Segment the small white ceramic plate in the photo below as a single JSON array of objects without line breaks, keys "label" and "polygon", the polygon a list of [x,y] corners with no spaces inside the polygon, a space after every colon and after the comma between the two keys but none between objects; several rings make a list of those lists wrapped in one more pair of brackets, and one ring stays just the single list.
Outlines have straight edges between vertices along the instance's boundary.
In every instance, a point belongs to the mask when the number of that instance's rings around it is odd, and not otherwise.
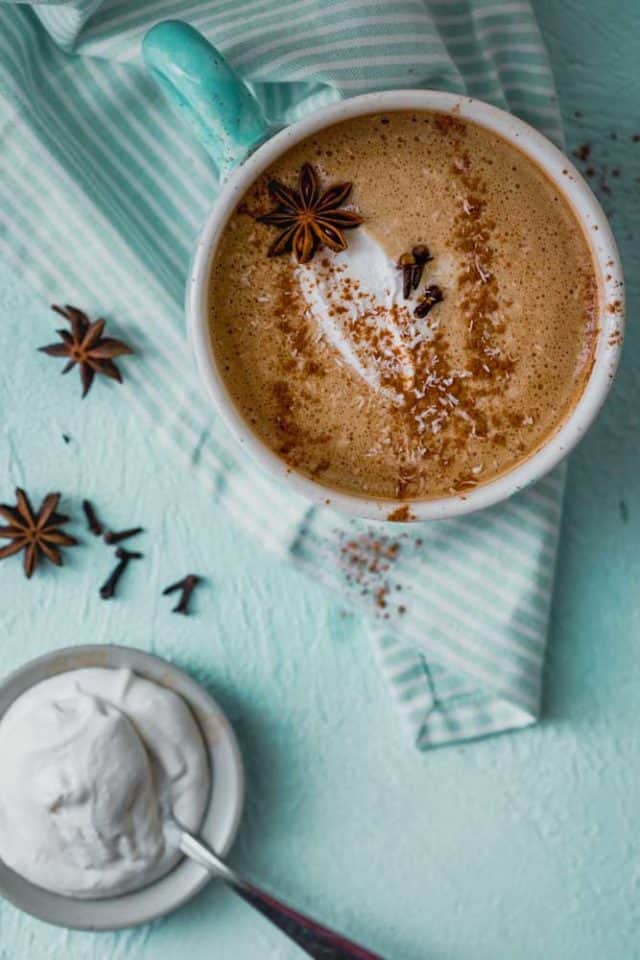
[{"label": "small white ceramic plate", "polygon": [[[183,671],[161,658],[136,649],[112,645],[71,647],[49,653],[26,664],[0,683],[0,720],[14,700],[34,684],[59,673],[87,667],[127,668],[172,690],[181,696],[190,707],[200,727],[208,752],[212,785],[208,807],[199,833],[212,848],[223,857],[230,849],[238,829],[244,801],[244,776],[240,753],[234,733],[227,719],[211,696]],[[0,862],[0,894],[21,909],[47,922],[67,927],[90,930],[115,930],[148,922],[178,907],[196,894],[209,881],[210,875],[193,861],[184,858],[165,876],[145,887],[121,896],[91,900],[74,899],[52,893],[29,882]]]}]

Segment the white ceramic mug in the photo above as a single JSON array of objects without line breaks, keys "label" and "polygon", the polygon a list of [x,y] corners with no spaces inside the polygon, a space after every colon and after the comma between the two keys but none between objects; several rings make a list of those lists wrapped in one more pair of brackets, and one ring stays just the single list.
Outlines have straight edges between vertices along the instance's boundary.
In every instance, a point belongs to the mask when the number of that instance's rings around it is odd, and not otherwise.
[{"label": "white ceramic mug", "polygon": [[[592,423],[605,400],[618,364],[624,325],[624,289],[620,259],[607,218],[589,186],[567,157],[542,134],[507,112],[465,96],[430,90],[405,90],[368,94],[327,106],[277,132],[269,128],[255,100],[219,54],[198,32],[178,21],[168,21],[153,27],[144,40],[144,57],[152,73],[210,151],[224,181],[219,195],[207,218],[194,251],[186,298],[187,323],[198,369],[210,398],[242,447],[277,480],[314,501],[333,506],[353,516],[382,520],[399,507],[409,507],[407,519],[426,520],[454,517],[493,505],[540,479],[566,457]],[[336,123],[363,115],[397,110],[454,113],[500,135],[539,166],[569,203],[582,226],[591,251],[598,278],[599,300],[598,332],[594,362],[582,395],[562,425],[536,452],[499,477],[461,494],[428,500],[381,500],[335,491],[292,469],[251,430],[229,393],[212,347],[208,318],[208,286],[211,267],[223,229],[243,195],[257,178],[296,143]]]}]

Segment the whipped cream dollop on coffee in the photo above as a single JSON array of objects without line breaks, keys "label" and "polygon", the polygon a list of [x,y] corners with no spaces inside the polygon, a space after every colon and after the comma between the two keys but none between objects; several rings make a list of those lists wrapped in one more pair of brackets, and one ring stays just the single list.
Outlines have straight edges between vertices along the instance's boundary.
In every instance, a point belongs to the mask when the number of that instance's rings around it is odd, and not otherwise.
[{"label": "whipped cream dollop on coffee", "polygon": [[[339,351],[342,358],[373,389],[395,404],[403,404],[403,397],[394,386],[401,382],[403,390],[412,390],[416,381],[416,347],[434,338],[439,322],[437,313],[420,318],[414,313],[419,291],[415,291],[408,300],[404,298],[402,271],[365,227],[350,233],[348,249],[337,253],[327,250],[307,263],[298,265],[295,270],[304,300],[320,334]],[[449,278],[448,261],[441,257],[438,267],[438,279]]]},{"label": "whipped cream dollop on coffee", "polygon": [[164,874],[180,858],[172,839],[170,812],[188,829],[198,829],[209,797],[209,771],[203,738],[186,703],[174,692],[124,669],[92,668],[71,671],[43,680],[21,695],[0,720],[0,859],[34,884],[64,895],[88,898],[122,893],[141,886]]}]

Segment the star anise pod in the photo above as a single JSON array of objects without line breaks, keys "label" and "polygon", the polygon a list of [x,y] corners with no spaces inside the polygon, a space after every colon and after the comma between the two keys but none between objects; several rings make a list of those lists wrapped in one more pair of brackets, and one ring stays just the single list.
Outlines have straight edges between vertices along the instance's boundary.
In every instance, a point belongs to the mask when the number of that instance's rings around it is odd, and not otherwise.
[{"label": "star anise pod", "polygon": [[112,338],[102,336],[105,325],[105,319],[99,319],[92,323],[84,312],[70,305],[63,307],[52,304],[52,309],[69,321],[72,330],[61,329],[57,330],[62,342],[38,348],[43,352],[53,357],[67,357],[68,361],[62,371],[64,375],[78,363],[83,387],[82,398],[90,391],[96,372],[122,383],[122,376],[113,359],[119,356],[133,353],[132,349],[122,341]]},{"label": "star anise pod", "polygon": [[7,520],[9,525],[0,527],[0,538],[11,540],[8,545],[0,549],[0,560],[24,550],[24,571],[27,578],[31,577],[40,559],[44,557],[57,566],[62,566],[63,560],[59,548],[77,545],[77,540],[60,530],[60,526],[70,521],[68,517],[55,512],[60,499],[60,493],[50,493],[44,499],[38,512],[34,511],[27,495],[21,488],[16,488],[16,507],[0,503],[0,516]]},{"label": "star anise pod", "polygon": [[351,211],[338,209],[346,200],[352,189],[352,183],[337,183],[321,194],[318,176],[311,164],[305,163],[300,170],[298,191],[288,187],[275,178],[268,182],[269,193],[277,205],[275,209],[258,218],[259,221],[279,229],[280,233],[267,252],[270,258],[292,250],[298,262],[303,263],[309,262],[320,247],[325,246],[336,252],[343,251],[347,246],[343,231],[358,227],[363,221],[359,215]]}]

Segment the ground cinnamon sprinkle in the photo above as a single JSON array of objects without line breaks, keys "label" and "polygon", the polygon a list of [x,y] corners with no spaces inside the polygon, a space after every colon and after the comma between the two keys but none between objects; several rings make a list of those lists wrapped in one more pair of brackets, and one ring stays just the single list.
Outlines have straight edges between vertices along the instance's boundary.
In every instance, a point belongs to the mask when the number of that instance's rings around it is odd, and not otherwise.
[{"label": "ground cinnamon sprinkle", "polygon": [[[636,190],[640,179],[637,175],[637,168],[625,169],[620,163],[619,143],[629,138],[628,131],[610,131],[607,137],[603,137],[593,142],[586,141],[578,145],[572,152],[584,176],[588,179],[603,203],[607,216],[615,219],[618,212],[617,202],[626,194]],[[633,134],[630,138],[633,143],[640,143],[640,134]],[[577,110],[574,115],[578,121],[583,120],[583,114]],[[631,234],[627,234],[627,239],[632,239]]]},{"label": "ground cinnamon sprinkle", "polygon": [[[401,549],[401,538],[393,538],[384,535],[380,536],[371,531],[357,537],[343,540],[340,550],[340,562],[347,583],[355,585],[362,596],[370,596],[379,616],[387,620],[390,615],[392,593],[402,590],[401,584],[393,581],[393,569]],[[403,605],[396,608],[398,614],[403,614],[406,609]]]},{"label": "ground cinnamon sprinkle", "polygon": [[252,192],[252,204],[250,205],[245,198],[237,207],[237,212],[250,217],[256,219],[265,214],[269,210],[271,202],[267,184],[267,178],[261,177],[254,185]]},{"label": "ground cinnamon sprinkle", "polygon": [[306,377],[324,377],[326,372],[321,363],[308,359],[308,348],[312,334],[303,309],[300,303],[300,294],[290,270],[283,269],[280,274],[275,307],[278,318],[278,328],[283,335],[282,377],[271,382],[271,391],[274,403],[273,420],[282,439],[277,451],[291,467],[297,466],[299,459],[299,451],[315,445],[319,447],[318,460],[311,472],[316,476],[330,469],[331,461],[320,451],[328,438],[326,434],[309,434],[308,430],[301,430],[297,417],[297,407],[305,402],[304,390],[292,391],[286,378],[288,373],[296,370],[303,371]]},{"label": "ground cinnamon sprinkle", "polygon": [[465,135],[467,131],[466,125],[463,121],[451,114],[437,114],[435,118],[435,123],[436,127],[441,133],[460,137]]},{"label": "ground cinnamon sprinkle", "polygon": [[[473,172],[471,158],[462,147],[452,169],[460,184],[462,198],[459,213],[454,221],[453,246],[461,255],[463,267],[458,276],[458,307],[467,322],[467,361],[464,370],[454,370],[448,360],[447,337],[434,322],[431,336],[415,348],[416,381],[421,383],[421,389],[396,381],[393,385],[404,399],[397,413],[399,435],[407,433],[407,446],[419,454],[410,462],[401,462],[396,496],[400,498],[410,497],[420,476],[419,458],[424,465],[427,455],[442,461],[452,458],[466,443],[469,437],[499,436],[501,422],[495,417],[490,425],[482,408],[484,399],[497,396],[505,390],[515,364],[500,343],[506,328],[506,318],[496,321],[501,306],[497,280],[492,271],[493,258],[492,237],[496,224],[486,215],[483,197],[485,186],[481,178]],[[445,117],[441,125],[443,131],[461,139],[466,125],[455,118]],[[457,492],[478,484],[477,477],[461,476],[450,492]],[[422,436],[429,438],[421,444]]]},{"label": "ground cinnamon sprinkle", "polygon": [[386,519],[392,522],[409,522],[416,519],[409,506],[408,505],[404,505],[389,513]]},{"label": "ground cinnamon sprinkle", "polygon": [[583,162],[587,162],[591,154],[591,150],[592,148],[590,143],[584,143],[573,151],[575,157]]},{"label": "ground cinnamon sprinkle", "polygon": [[[461,145],[453,171],[459,182],[461,196],[460,209],[454,223],[453,245],[464,265],[457,278],[457,305],[467,322],[467,363],[462,371],[451,366],[446,335],[439,327],[437,306],[424,317],[411,316],[407,305],[368,306],[367,291],[361,291],[357,282],[344,275],[344,268],[333,268],[329,259],[321,263],[332,275],[329,287],[330,315],[339,317],[353,343],[362,351],[378,358],[380,385],[395,402],[389,413],[393,426],[390,437],[381,437],[380,444],[391,444],[397,452],[398,476],[395,494],[399,499],[410,499],[418,489],[430,462],[451,460],[470,437],[486,437],[491,431],[499,436],[500,422],[489,423],[482,409],[483,401],[504,391],[515,364],[500,343],[506,327],[506,317],[496,322],[500,307],[498,283],[492,271],[493,258],[492,235],[496,225],[486,214],[483,192],[486,188],[481,178],[472,171],[472,162],[464,147],[465,123],[445,114],[434,121],[440,130]],[[412,362],[415,375],[407,374],[406,346],[395,342],[390,328],[404,327],[411,322],[422,324],[421,332],[412,346]],[[452,492],[478,484],[478,478],[463,476]],[[346,304],[360,301],[355,321],[351,322]],[[401,511],[396,520],[412,519]],[[370,456],[380,452],[373,446]]]},{"label": "ground cinnamon sprinkle", "polygon": [[286,436],[286,444],[290,443],[298,434],[298,429],[292,416],[293,408],[293,398],[288,384],[282,380],[278,380],[273,383],[272,390],[276,405],[276,411],[275,422],[280,432]]}]

